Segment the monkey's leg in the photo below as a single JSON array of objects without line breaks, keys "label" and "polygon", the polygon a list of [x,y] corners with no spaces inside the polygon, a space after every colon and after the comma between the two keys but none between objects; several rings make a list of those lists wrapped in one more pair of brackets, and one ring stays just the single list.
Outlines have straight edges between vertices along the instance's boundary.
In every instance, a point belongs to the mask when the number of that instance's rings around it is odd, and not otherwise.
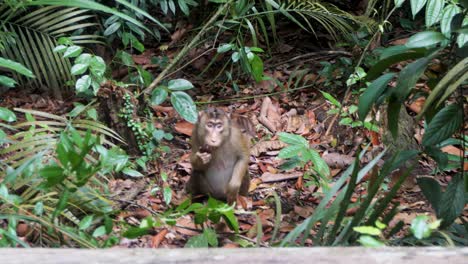
[{"label": "monkey's leg", "polygon": [[250,186],[250,176],[247,171],[247,173],[243,178],[242,183],[239,190],[239,194],[243,196],[247,196],[248,195],[248,191]]},{"label": "monkey's leg", "polygon": [[[237,195],[239,194],[239,190],[241,187],[243,183],[244,183],[244,189],[246,184],[244,178],[246,178],[246,174],[248,173],[248,164],[249,160],[248,157],[241,157],[236,163],[233,169],[232,177],[231,178],[228,184],[227,193],[227,202],[230,204],[234,203],[237,199]],[[247,186],[247,190],[248,192],[248,188]]]},{"label": "monkey's leg", "polygon": [[197,171],[193,171],[185,187],[187,192],[192,194],[193,195],[201,194],[201,181],[202,175],[201,173]]}]

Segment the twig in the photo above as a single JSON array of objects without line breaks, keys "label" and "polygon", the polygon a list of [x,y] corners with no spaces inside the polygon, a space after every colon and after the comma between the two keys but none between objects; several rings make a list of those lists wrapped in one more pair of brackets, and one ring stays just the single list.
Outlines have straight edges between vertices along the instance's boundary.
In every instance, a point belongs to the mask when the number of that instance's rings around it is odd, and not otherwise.
[{"label": "twig", "polygon": [[178,64],[181,59],[187,54],[190,49],[192,49],[195,44],[200,40],[201,36],[205,34],[207,30],[216,20],[233,1],[234,0],[230,0],[219,8],[215,14],[211,18],[191,41],[191,42],[182,49],[173,60],[156,78],[152,83],[139,94],[135,97],[138,97],[146,93],[150,93],[159,83],[174,66]]},{"label": "twig", "polygon": [[319,55],[338,55],[351,56],[353,55],[349,52],[345,51],[335,51],[331,50],[333,51],[326,51],[312,52],[300,55],[297,56],[282,62],[275,64],[272,66],[271,67],[273,68],[283,64],[292,62],[296,60],[297,60],[314,56]]}]

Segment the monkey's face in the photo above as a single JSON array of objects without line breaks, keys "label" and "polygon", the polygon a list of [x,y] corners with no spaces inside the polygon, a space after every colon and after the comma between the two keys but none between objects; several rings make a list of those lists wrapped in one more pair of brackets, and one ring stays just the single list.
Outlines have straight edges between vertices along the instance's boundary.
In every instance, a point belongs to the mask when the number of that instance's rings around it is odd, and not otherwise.
[{"label": "monkey's face", "polygon": [[219,147],[223,142],[224,136],[224,132],[226,128],[225,126],[225,122],[222,121],[224,120],[218,119],[208,119],[205,125],[205,143],[208,147],[215,148]]}]

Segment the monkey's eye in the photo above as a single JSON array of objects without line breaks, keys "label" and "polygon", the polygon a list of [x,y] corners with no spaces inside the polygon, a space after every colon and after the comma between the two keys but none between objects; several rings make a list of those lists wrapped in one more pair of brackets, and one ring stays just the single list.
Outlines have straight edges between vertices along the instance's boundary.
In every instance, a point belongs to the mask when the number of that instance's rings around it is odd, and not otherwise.
[{"label": "monkey's eye", "polygon": [[211,123],[207,123],[206,127],[207,126],[209,128],[213,128],[213,124]]},{"label": "monkey's eye", "polygon": [[217,124],[216,127],[219,131],[220,130],[223,128],[223,125],[221,124]]}]

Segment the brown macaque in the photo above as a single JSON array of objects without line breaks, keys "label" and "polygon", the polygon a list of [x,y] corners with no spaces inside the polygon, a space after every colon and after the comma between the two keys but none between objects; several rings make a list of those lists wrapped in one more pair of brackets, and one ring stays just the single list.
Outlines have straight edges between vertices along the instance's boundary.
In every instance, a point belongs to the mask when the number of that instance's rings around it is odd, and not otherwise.
[{"label": "brown macaque", "polygon": [[229,116],[222,110],[214,108],[210,108],[199,113],[198,121],[193,130],[191,141],[192,152],[190,159],[192,166],[192,174],[186,186],[187,191],[194,195],[201,194],[210,195],[217,199],[224,200],[231,204],[237,200],[238,193],[247,196],[250,182],[250,178],[248,174],[249,152],[249,140],[247,136],[243,134],[238,125],[233,125]]}]

